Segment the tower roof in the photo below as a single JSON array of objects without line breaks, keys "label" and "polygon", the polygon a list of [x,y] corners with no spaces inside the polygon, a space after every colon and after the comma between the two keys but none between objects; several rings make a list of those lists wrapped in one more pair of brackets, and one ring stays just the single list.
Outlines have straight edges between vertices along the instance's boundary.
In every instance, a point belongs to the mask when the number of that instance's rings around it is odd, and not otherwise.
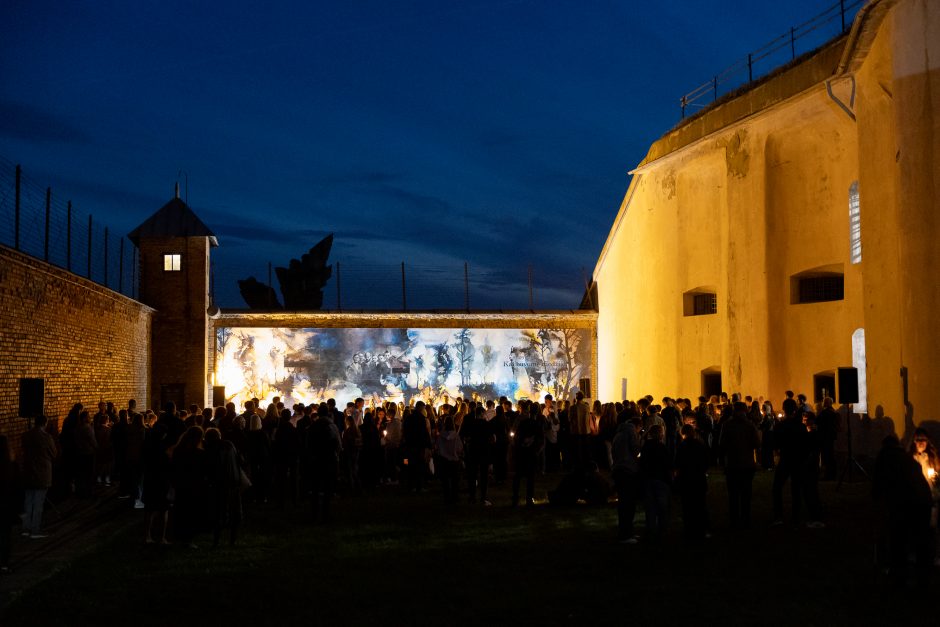
[{"label": "tower roof", "polygon": [[208,237],[212,247],[218,247],[218,241],[213,232],[200,220],[186,203],[177,196],[167,203],[150,217],[128,234],[128,238],[138,247],[140,238],[189,237]]}]

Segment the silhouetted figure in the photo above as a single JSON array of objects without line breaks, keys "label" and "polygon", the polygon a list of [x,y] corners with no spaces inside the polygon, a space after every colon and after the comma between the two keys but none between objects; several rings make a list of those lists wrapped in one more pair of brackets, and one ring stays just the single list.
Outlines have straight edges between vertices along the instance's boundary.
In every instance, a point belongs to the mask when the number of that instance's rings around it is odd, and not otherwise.
[{"label": "silhouetted figure", "polygon": [[707,502],[707,474],[710,454],[706,445],[698,438],[697,431],[692,424],[685,424],[680,430],[681,439],[677,447],[676,462],[676,486],[681,496],[682,502],[683,534],[686,540],[693,543],[701,541],[706,538],[708,529]]},{"label": "silhouetted figure", "polygon": [[832,408],[833,400],[827,396],[823,401],[823,408],[818,415],[815,422],[819,440],[821,460],[823,471],[823,480],[828,481],[836,479],[837,469],[835,458],[835,444],[840,420],[839,414]]},{"label": "silhouetted figure", "polygon": [[242,493],[241,480],[242,472],[237,452],[233,444],[222,439],[219,431],[213,427],[206,431],[204,443],[206,475],[208,482],[208,523],[213,533],[213,546],[218,546],[224,529],[229,529],[229,545],[235,544],[242,519]]},{"label": "silhouetted figure", "polygon": [[641,482],[638,457],[640,452],[640,444],[637,432],[638,417],[619,424],[618,428],[612,443],[612,454],[613,462],[612,473],[618,497],[618,538],[621,543],[635,544],[638,540],[634,532],[634,520],[636,512],[636,502],[641,489]]},{"label": "silhouetted figure", "polygon": [[513,441],[513,458],[515,469],[513,480],[512,505],[518,505],[521,483],[524,478],[526,482],[526,506],[534,505],[534,493],[535,475],[537,467],[538,452],[542,448],[543,432],[541,425],[532,414],[528,413],[519,420],[517,424]]},{"label": "silhouetted figure", "polygon": [[802,501],[803,472],[807,450],[807,432],[802,420],[795,400],[788,398],[783,403],[784,419],[777,424],[774,434],[774,442],[779,454],[779,463],[776,468],[772,490],[773,496],[774,525],[783,523],[783,487],[789,479],[791,486],[792,521],[794,525],[799,525]]},{"label": "silhouetted figure", "polygon": [[932,503],[930,487],[924,477],[920,464],[902,448],[896,436],[890,435],[884,438],[881,449],[876,460],[873,478],[873,495],[875,503],[877,543],[879,563],[887,566],[889,575],[896,586],[904,586],[909,576],[908,556],[914,553],[917,582],[925,587],[932,564],[932,556],[930,552],[930,511]]},{"label": "silhouetted figure", "polygon": [[732,415],[722,426],[720,434],[720,449],[724,460],[729,502],[729,516],[731,527],[737,529],[750,527],[752,487],[755,470],[755,456],[760,447],[759,432],[747,415],[745,405],[739,402],[735,404]]},{"label": "silhouetted figure", "polygon": [[342,449],[339,433],[330,414],[321,414],[311,425],[307,432],[307,443],[306,450],[310,460],[309,465],[311,472],[311,497],[313,518],[314,522],[329,522],[331,518],[330,505],[336,486],[337,468],[340,453]]},{"label": "silhouetted figure", "polygon": [[643,444],[639,461],[645,496],[646,532],[649,540],[658,541],[664,536],[667,525],[671,486],[671,463],[665,443],[665,428],[659,424],[654,424],[649,429],[646,440]]},{"label": "silhouetted figure", "polygon": [[34,421],[33,427],[22,436],[23,459],[21,480],[25,495],[23,506],[23,531],[33,537],[41,537],[41,527],[43,510],[47,492],[53,482],[53,466],[56,455],[56,448],[53,438],[45,429],[47,421],[46,416],[39,416]]}]

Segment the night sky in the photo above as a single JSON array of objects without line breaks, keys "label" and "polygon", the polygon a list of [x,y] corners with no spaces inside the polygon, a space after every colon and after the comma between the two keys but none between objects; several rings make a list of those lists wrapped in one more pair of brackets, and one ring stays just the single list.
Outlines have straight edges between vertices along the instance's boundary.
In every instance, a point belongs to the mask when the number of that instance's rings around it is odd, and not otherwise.
[{"label": "night sky", "polygon": [[[235,280],[252,274],[266,282],[268,261],[284,266],[331,231],[336,237],[331,260],[342,263],[344,307],[393,309],[401,307],[400,262],[407,264],[409,307],[463,307],[463,263],[470,262],[472,308],[528,308],[527,269],[532,265],[536,308],[576,308],[629,183],[628,172],[643,159],[650,143],[679,121],[679,97],[764,43],[827,8],[832,0],[674,2],[528,1],[411,2],[387,0],[293,3],[229,2],[82,2],[5,0],[0,23],[0,158],[22,165],[27,176],[125,234],[170,199],[178,177],[195,212],[217,233],[221,246],[214,251],[216,297],[222,306],[242,306]],[[336,306],[335,287],[327,286],[325,306]]]}]

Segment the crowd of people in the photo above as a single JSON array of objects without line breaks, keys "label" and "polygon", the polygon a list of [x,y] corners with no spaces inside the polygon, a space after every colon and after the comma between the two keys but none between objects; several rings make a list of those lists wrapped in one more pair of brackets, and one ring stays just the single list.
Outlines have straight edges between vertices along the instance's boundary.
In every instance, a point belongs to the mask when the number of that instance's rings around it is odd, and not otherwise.
[{"label": "crowd of people", "polygon": [[[210,536],[213,544],[236,543],[245,505],[284,508],[308,501],[313,522],[328,523],[336,494],[363,495],[386,485],[413,492],[423,492],[432,480],[439,481],[443,501],[452,506],[462,501],[492,506],[490,484],[511,484],[511,506],[536,504],[536,480],[553,482],[542,487],[549,504],[606,504],[612,492],[616,493],[619,541],[626,544],[661,541],[668,527],[673,497],[680,499],[683,533],[687,542],[702,543],[712,534],[707,496],[710,472],[722,468],[727,486],[729,523],[735,531],[750,527],[752,486],[756,471],[772,471],[773,525],[785,525],[784,490],[789,482],[790,502],[789,524],[824,528],[818,482],[836,478],[835,440],[845,416],[834,409],[831,398],[812,406],[805,397],[788,391],[778,414],[769,400],[723,394],[706,399],[669,398],[589,404],[580,392],[571,400],[462,400],[437,405],[423,402],[373,404],[358,398],[340,409],[332,399],[320,404],[285,406],[277,396],[264,408],[257,398],[246,402],[241,412],[234,406],[180,409],[168,402],[162,412],[138,411],[134,399],[122,410],[104,401],[94,413],[77,403],[53,434],[40,416],[23,437],[21,458],[13,463],[7,438],[0,438],[0,568],[9,569],[10,538],[17,523],[24,537],[42,538],[43,507],[48,490],[85,499],[115,484],[118,496],[144,512],[144,542],[194,547],[199,535]],[[936,529],[938,456],[925,431],[917,430],[907,452],[895,436],[887,437],[875,466],[874,497],[881,506],[882,554],[893,569],[901,569],[911,551],[918,553],[918,564],[931,564]],[[645,513],[645,539],[634,528],[639,504]]]}]

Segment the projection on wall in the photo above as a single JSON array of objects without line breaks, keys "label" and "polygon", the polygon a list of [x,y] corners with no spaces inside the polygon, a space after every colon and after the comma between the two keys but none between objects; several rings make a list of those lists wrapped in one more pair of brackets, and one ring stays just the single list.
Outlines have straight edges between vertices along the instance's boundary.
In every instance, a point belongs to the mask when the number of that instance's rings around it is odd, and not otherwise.
[{"label": "projection on wall", "polygon": [[254,328],[217,328],[215,384],[225,386],[226,398],[239,405],[253,396],[268,402],[277,395],[287,404],[320,402],[333,397],[341,404],[356,398],[409,402],[413,399],[441,403],[447,397],[490,399],[505,395],[512,399],[535,398],[551,392],[557,399],[573,396],[580,377],[590,376],[590,329],[442,329],[332,328],[328,329]]}]

